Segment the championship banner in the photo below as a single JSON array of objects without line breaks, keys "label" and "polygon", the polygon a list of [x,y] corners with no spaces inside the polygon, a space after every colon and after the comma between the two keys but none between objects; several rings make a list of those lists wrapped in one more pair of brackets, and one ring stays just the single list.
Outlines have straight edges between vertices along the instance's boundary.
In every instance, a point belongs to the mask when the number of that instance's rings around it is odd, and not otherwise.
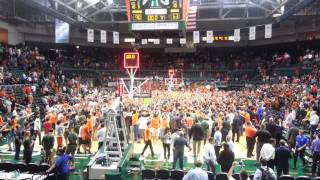
[{"label": "championship banner", "polygon": [[119,32],[113,32],[113,43],[115,44],[119,44]]},{"label": "championship banner", "polygon": [[100,33],[100,37],[101,43],[107,43],[107,35],[105,30],[101,30]]},{"label": "championship banner", "polygon": [[240,35],[240,29],[235,29],[234,32],[234,42],[239,42],[241,38]]},{"label": "championship banner", "polygon": [[256,28],[257,27],[253,26],[249,28],[249,40],[255,40],[256,38]]},{"label": "championship banner", "polygon": [[180,38],[180,44],[186,44],[186,38]]},{"label": "championship banner", "polygon": [[142,39],[141,42],[142,45],[146,45],[147,43],[147,39]]},{"label": "championship banner", "polygon": [[88,29],[87,32],[87,41],[90,42],[94,42],[94,30],[92,29]]},{"label": "championship banner", "polygon": [[166,41],[167,44],[173,44],[173,39],[171,38],[167,38]]},{"label": "championship banner", "polygon": [[200,35],[199,31],[194,31],[193,34],[193,43],[195,44],[200,43]]},{"label": "championship banner", "polygon": [[271,38],[272,38],[272,24],[266,24],[265,27],[265,37],[266,39]]},{"label": "championship banner", "polygon": [[206,40],[207,43],[213,43],[213,31],[207,31],[207,35]]}]

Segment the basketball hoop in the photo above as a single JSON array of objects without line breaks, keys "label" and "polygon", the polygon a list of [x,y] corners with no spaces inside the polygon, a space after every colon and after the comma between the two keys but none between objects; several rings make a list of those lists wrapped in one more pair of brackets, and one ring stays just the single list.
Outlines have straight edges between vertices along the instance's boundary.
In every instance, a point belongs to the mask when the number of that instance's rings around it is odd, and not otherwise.
[{"label": "basketball hoop", "polygon": [[144,79],[144,81],[135,87],[135,82],[134,84],[135,79],[142,79],[140,78],[135,78],[135,75],[140,66],[140,56],[139,52],[125,52],[123,56],[123,66],[126,70],[129,76],[130,81],[129,88],[127,86],[125,82],[124,83],[124,78],[121,78],[121,80],[125,90],[127,91],[129,99],[131,99],[133,98],[136,91],[138,89],[146,83],[149,79]]}]

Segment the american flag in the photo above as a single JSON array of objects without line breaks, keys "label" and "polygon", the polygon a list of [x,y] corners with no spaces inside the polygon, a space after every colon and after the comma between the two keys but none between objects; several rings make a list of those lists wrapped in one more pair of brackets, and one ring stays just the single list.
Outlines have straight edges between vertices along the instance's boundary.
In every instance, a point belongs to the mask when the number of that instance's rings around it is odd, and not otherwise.
[{"label": "american flag", "polygon": [[186,30],[188,31],[196,29],[197,25],[196,27],[197,10],[197,6],[189,6],[188,11],[187,21]]}]

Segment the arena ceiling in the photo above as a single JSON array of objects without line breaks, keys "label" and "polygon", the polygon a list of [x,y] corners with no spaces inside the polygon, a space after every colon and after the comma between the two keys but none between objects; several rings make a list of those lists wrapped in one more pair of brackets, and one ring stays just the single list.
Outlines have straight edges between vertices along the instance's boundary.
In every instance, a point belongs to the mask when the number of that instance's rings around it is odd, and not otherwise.
[{"label": "arena ceiling", "polygon": [[[115,24],[128,23],[125,4],[125,0],[9,0],[0,0],[0,7],[4,10],[2,15],[6,16],[11,14],[16,19],[35,22],[40,21],[53,21],[55,17],[72,24],[83,23],[106,24]],[[317,0],[190,0],[191,5],[198,6],[198,14],[197,21],[215,21],[238,20],[247,20],[264,19],[272,17],[284,17],[295,13],[309,5]],[[38,11],[30,11],[30,7]]]}]

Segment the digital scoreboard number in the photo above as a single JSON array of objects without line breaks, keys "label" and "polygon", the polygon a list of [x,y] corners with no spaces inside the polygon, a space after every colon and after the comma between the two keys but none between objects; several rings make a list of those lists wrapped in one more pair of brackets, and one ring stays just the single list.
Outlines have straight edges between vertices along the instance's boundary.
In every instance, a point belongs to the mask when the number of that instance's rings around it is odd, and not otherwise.
[{"label": "digital scoreboard number", "polygon": [[138,22],[148,22],[169,21],[179,21],[183,19],[183,1],[185,0],[127,0],[130,1],[126,4],[130,6],[126,10],[130,10],[128,14],[129,18],[129,21]]},{"label": "digital scoreboard number", "polygon": [[139,68],[140,64],[139,62],[140,60],[140,56],[138,52],[126,52],[125,54],[124,52],[123,58],[123,62],[124,68],[128,69],[131,68]]}]

